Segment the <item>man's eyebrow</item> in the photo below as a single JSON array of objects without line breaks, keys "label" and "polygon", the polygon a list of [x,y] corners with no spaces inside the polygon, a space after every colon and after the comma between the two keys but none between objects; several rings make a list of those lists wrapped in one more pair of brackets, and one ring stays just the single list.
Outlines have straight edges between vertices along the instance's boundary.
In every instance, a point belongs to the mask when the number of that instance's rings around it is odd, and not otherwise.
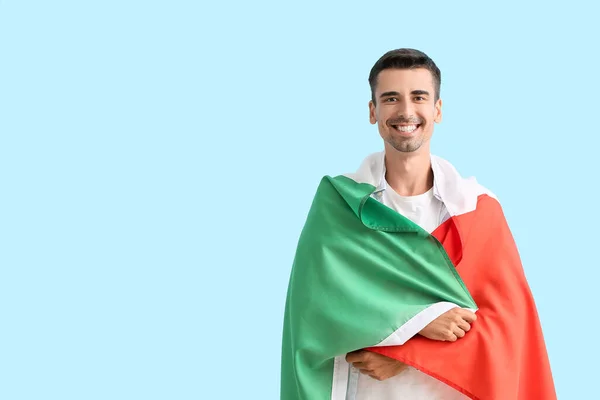
[{"label": "man's eyebrow", "polygon": [[[381,98],[389,96],[400,96],[400,93],[396,91],[389,91],[382,93],[379,97]],[[424,95],[429,96],[430,94],[428,91],[424,90],[413,90],[411,93],[411,95]]]},{"label": "man's eyebrow", "polygon": [[400,94],[399,92],[393,91],[388,91],[383,93],[379,96],[380,98],[390,96],[399,96]]}]

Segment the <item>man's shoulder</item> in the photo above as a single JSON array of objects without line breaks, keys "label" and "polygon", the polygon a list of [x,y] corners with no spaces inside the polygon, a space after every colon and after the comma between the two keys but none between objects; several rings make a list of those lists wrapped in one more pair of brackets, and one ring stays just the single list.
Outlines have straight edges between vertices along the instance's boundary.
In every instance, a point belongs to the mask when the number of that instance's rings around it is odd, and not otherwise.
[{"label": "man's shoulder", "polygon": [[360,163],[357,170],[345,173],[342,175],[358,183],[365,183],[370,185],[377,186],[381,183],[384,169],[384,151],[369,153]]},{"label": "man's shoulder", "polygon": [[445,198],[456,204],[459,209],[469,209],[474,208],[477,201],[481,196],[486,196],[492,198],[497,201],[499,201],[495,193],[477,180],[475,176],[463,176],[452,163],[441,157],[432,155],[431,159],[435,177],[439,190]]}]

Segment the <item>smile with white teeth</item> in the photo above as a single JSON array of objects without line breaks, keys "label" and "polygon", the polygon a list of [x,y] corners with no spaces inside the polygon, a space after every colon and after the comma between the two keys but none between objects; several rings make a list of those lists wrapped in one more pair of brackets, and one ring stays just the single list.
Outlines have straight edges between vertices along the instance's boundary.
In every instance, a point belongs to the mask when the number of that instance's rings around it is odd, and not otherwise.
[{"label": "smile with white teeth", "polygon": [[416,125],[395,125],[394,128],[399,131],[401,132],[410,133],[416,130],[419,127]]}]

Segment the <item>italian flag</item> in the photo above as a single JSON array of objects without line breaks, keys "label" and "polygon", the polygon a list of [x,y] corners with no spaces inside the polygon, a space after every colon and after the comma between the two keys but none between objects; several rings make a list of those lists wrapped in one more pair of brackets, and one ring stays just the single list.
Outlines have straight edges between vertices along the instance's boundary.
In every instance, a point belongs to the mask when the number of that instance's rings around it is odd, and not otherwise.
[{"label": "italian flag", "polygon": [[[351,396],[352,382],[349,365],[345,360],[346,354],[359,349],[367,349],[399,360],[451,386],[471,399],[494,400],[543,400],[556,398],[551,372],[536,307],[524,275],[517,249],[497,199],[473,180],[462,178],[448,162],[432,155],[432,166],[438,190],[448,196],[458,196],[449,210],[450,216],[431,234],[373,198],[384,163],[384,154],[378,153],[367,158],[357,173],[323,178],[319,185],[300,237],[291,273],[286,302],[282,348],[281,399],[325,400],[345,400]],[[455,342],[433,341],[417,335],[427,324],[454,306],[476,311],[478,318],[466,336]]]}]

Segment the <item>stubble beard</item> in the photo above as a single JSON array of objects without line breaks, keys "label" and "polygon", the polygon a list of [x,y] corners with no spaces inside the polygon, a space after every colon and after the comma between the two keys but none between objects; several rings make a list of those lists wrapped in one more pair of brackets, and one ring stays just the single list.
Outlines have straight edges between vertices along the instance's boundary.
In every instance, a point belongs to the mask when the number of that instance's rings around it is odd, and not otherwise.
[{"label": "stubble beard", "polygon": [[395,149],[398,151],[406,153],[417,151],[422,146],[425,141],[424,135],[412,138],[398,138],[388,134],[386,137],[385,141]]}]

